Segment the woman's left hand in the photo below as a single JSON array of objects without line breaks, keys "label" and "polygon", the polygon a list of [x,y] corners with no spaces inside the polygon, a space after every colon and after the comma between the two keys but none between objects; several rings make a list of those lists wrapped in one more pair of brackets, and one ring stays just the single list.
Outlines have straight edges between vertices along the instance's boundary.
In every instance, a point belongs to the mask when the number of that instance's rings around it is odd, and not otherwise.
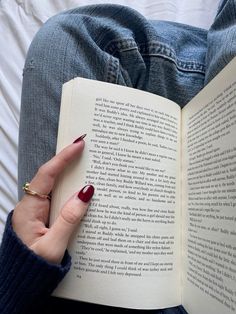
[{"label": "woman's left hand", "polygon": [[[31,249],[37,254],[52,263],[60,263],[63,257],[71,235],[85,214],[89,205],[89,201],[93,194],[93,186],[90,185],[83,188],[79,193],[75,193],[65,204],[56,220],[50,228],[48,228],[50,201],[39,197],[26,194],[17,205],[13,213],[12,221],[13,229],[21,240]],[[50,193],[55,183],[56,178],[64,169],[68,165],[76,158],[81,155],[85,144],[83,140],[80,140],[68,146],[49,161],[40,167],[37,173],[30,183],[30,190],[35,191],[41,194],[46,195]]]}]

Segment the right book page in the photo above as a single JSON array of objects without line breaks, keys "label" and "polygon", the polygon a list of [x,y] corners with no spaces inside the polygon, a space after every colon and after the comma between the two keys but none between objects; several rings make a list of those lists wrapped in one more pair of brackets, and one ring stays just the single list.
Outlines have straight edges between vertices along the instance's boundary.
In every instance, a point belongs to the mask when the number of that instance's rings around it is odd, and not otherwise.
[{"label": "right book page", "polygon": [[223,314],[236,313],[236,138],[236,58],[235,58],[182,110],[182,204],[183,238],[183,296],[182,303],[188,312],[192,314],[197,314],[201,313],[214,314],[218,313]]}]

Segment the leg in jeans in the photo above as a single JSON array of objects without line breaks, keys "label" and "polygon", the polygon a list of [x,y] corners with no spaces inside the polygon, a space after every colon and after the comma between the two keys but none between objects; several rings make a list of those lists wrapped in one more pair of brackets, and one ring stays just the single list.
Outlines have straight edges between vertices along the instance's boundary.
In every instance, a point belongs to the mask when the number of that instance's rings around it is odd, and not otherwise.
[{"label": "leg in jeans", "polygon": [[218,13],[213,24],[210,29],[207,36],[207,43],[206,66],[205,85],[223,69],[236,55],[236,0],[222,0],[219,8]]},{"label": "leg in jeans", "polygon": [[[215,21],[209,33],[204,30],[176,23],[152,21],[148,21],[135,11],[126,7],[111,5],[90,6],[68,11],[51,18],[42,28],[33,41],[28,54],[24,70],[19,145],[19,192],[23,183],[31,179],[38,167],[53,156],[55,152],[62,83],[78,76],[124,85],[148,91],[168,98],[183,106],[204,86],[204,80],[209,81],[229,60],[235,53],[235,48],[232,44],[228,53],[228,42],[222,32],[227,31],[228,38],[235,36],[235,15],[225,16],[229,6],[235,10],[235,1],[228,0],[223,3]],[[183,309],[179,307],[155,312],[166,314],[183,313]],[[221,42],[225,48],[220,52],[214,48]]]},{"label": "leg in jeans", "polygon": [[202,87],[204,83],[206,40],[206,31],[184,25],[167,22],[150,22],[135,11],[126,7],[111,5],[101,5],[99,6],[90,6],[72,10],[52,18],[43,26],[34,39],[29,50],[26,61],[24,71],[19,142],[19,192],[21,197],[21,187],[24,182],[31,179],[39,166],[54,155],[55,151],[62,84],[67,81],[77,76],[120,84],[148,91],[165,97],[175,101],[181,105],[186,104]]}]

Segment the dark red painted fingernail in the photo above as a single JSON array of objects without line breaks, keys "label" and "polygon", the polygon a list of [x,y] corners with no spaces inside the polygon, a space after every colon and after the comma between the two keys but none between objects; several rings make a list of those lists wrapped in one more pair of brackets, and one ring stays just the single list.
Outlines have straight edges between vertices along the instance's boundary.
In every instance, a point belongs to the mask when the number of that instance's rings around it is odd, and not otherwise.
[{"label": "dark red painted fingernail", "polygon": [[76,139],[73,143],[77,143],[81,141],[83,139],[84,139],[87,134],[83,134],[83,135]]},{"label": "dark red painted fingernail", "polygon": [[86,203],[89,202],[92,197],[94,193],[94,187],[91,185],[87,185],[85,186],[79,191],[78,196],[79,199]]}]

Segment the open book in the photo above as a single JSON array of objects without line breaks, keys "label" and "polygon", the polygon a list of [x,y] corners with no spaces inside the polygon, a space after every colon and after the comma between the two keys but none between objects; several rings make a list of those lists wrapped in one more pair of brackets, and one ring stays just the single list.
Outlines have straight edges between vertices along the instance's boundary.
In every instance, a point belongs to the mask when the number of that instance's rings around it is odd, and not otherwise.
[{"label": "open book", "polygon": [[75,161],[60,177],[53,195],[51,214],[51,222],[55,219],[60,209],[68,198],[86,184],[94,184],[95,194],[87,214],[70,244],[69,250],[73,260],[72,268],[55,292],[56,296],[96,303],[128,308],[145,309],[164,308],[182,304],[190,314],[223,314],[236,313],[236,74],[236,57],[182,110],[173,101],[142,91],[97,81],[78,78],[66,83],[63,88],[57,148],[58,152],[80,135],[87,133],[84,153],[80,161]]}]

